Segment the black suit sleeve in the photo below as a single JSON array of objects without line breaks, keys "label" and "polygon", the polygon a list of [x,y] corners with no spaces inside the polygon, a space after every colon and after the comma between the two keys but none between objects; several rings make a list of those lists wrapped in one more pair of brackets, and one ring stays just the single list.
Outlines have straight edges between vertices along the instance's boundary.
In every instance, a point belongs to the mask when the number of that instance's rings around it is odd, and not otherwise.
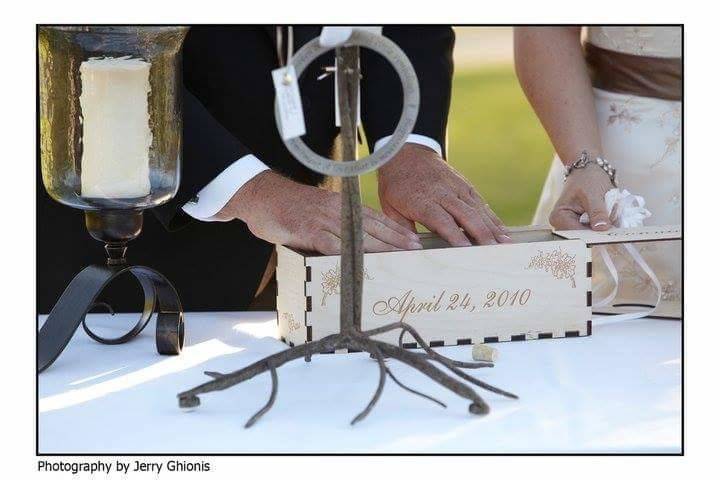
[{"label": "black suit sleeve", "polygon": [[193,219],[180,208],[226,168],[240,158],[252,152],[244,145],[212,116],[198,99],[186,88],[183,88],[183,138],[181,175],[179,189],[174,198],[167,203],[152,210],[167,229],[175,230],[185,225]]},{"label": "black suit sleeve", "polygon": [[[413,133],[427,136],[437,141],[443,147],[443,155],[446,154],[446,131],[450,104],[453,69],[452,55],[455,38],[452,27],[430,26],[391,26],[383,28],[383,35],[397,44],[406,54],[412,63],[418,78],[420,87],[420,109]],[[392,134],[400,117],[402,106],[402,87],[394,70],[387,60],[374,52],[363,49],[361,56],[362,68],[361,113],[363,125],[370,148],[379,139]]]}]

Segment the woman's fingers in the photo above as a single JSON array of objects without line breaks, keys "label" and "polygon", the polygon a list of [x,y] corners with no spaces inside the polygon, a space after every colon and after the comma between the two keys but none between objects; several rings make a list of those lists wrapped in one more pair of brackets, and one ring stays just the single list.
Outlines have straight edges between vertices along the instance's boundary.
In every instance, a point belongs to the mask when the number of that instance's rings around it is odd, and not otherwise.
[{"label": "woman's fingers", "polygon": [[586,210],[588,214],[591,228],[597,231],[604,231],[609,229],[611,225],[603,195],[595,194],[597,195],[588,195],[585,201]]},{"label": "woman's fingers", "polygon": [[549,219],[550,222],[553,227],[558,230],[571,230],[588,229],[587,225],[581,224],[579,220],[580,214],[571,209],[562,207],[556,208],[551,213]]}]

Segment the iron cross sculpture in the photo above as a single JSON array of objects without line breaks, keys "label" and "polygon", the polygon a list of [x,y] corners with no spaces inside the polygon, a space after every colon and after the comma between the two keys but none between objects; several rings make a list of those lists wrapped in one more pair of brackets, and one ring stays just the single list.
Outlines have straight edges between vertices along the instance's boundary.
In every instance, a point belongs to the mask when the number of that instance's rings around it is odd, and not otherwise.
[{"label": "iron cross sculpture", "polygon": [[[361,325],[363,280],[362,209],[358,175],[374,170],[391,159],[399,150],[413,129],[419,108],[419,85],[412,65],[402,50],[388,39],[367,31],[354,29],[349,39],[336,49],[338,97],[341,120],[342,162],[333,161],[318,155],[308,148],[299,137],[284,141],[287,147],[300,162],[319,173],[342,177],[342,208],[340,332],[321,339],[292,347],[262,359],[246,367],[231,373],[205,372],[212,380],[178,395],[180,408],[193,408],[200,404],[199,394],[226,389],[265,372],[271,374],[272,388],[268,402],[246,422],[246,428],[251,426],[273,407],[277,394],[278,386],[277,369],[287,362],[301,358],[308,362],[314,354],[344,349],[367,352],[376,360],[379,370],[379,384],[367,407],[353,418],[351,425],[364,419],[378,402],[388,377],[405,390],[445,407],[444,402],[404,385],[391,371],[386,361],[394,359],[416,369],[458,395],[471,401],[469,411],[474,414],[483,415],[489,413],[489,406],[468,383],[509,398],[518,398],[513,394],[492,386],[466,373],[463,369],[493,367],[492,362],[461,362],[443,356],[433,350],[411,325],[401,321],[363,332]],[[360,73],[359,47],[372,49],[385,57],[397,71],[403,87],[403,111],[397,127],[388,143],[367,157],[357,161],[357,120]],[[318,37],[301,48],[292,59],[298,78],[311,62],[332,48],[321,46]],[[399,334],[398,346],[373,339],[375,335],[397,330]],[[420,353],[402,348],[404,334],[410,334],[422,349]]]}]

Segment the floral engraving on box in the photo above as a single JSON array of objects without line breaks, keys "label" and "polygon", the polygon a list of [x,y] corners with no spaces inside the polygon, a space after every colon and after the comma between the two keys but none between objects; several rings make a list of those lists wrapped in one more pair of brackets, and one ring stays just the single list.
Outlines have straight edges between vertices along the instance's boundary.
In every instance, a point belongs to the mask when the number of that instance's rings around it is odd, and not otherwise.
[{"label": "floral engraving on box", "polygon": [[303,326],[302,325],[301,323],[296,321],[293,314],[291,313],[285,312],[281,314],[281,316],[285,322],[286,321],[288,325],[288,331],[291,332],[299,329]]},{"label": "floral engraving on box", "polygon": [[[321,276],[322,280],[321,285],[323,296],[320,304],[325,307],[327,297],[338,294],[340,290],[340,281],[341,277],[339,264],[332,268],[331,268],[325,272],[321,272]],[[368,280],[372,280],[366,269],[364,269],[364,278]]]},{"label": "floral engraving on box", "polygon": [[576,288],[575,275],[576,266],[575,255],[570,255],[561,248],[557,248],[549,252],[545,252],[539,249],[537,255],[532,257],[526,269],[541,270],[552,274],[555,279],[569,279],[571,283],[572,288]]}]

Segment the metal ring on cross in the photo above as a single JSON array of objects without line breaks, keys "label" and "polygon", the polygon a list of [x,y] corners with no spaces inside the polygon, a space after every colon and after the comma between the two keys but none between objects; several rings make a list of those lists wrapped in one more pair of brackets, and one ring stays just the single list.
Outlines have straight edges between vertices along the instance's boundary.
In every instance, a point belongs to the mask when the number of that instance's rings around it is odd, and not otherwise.
[{"label": "metal ring on cross", "polygon": [[[341,46],[357,46],[371,49],[386,58],[398,74],[403,88],[403,106],[400,119],[388,142],[370,155],[356,161],[338,162],[319,155],[310,149],[300,137],[284,140],[286,147],[299,161],[312,170],[325,175],[345,177],[355,176],[377,169],[391,159],[399,151],[414,128],[419,109],[419,84],[412,64],[403,51],[394,43],[385,37],[362,30],[353,30],[351,37]],[[324,47],[319,44],[319,36],[303,46],[292,58],[298,80],[311,62],[336,47]],[[277,127],[281,131],[277,97],[275,103],[275,115]]]}]

